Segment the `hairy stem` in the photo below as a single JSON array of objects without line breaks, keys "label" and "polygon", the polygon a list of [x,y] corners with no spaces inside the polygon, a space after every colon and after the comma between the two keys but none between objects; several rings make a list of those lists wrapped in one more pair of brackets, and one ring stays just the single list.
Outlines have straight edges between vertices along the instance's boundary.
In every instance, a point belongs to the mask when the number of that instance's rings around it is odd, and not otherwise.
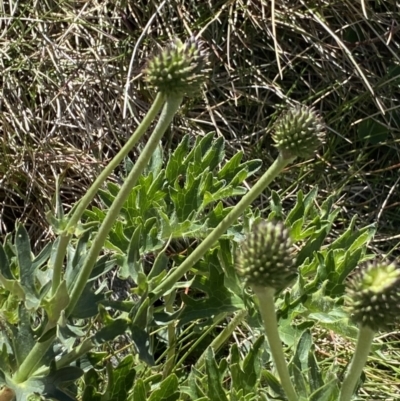
[{"label": "hairy stem", "polygon": [[282,171],[286,166],[292,162],[295,158],[285,158],[280,154],[276,160],[253,187],[218,225],[203,241],[185,260],[182,264],[170,273],[152,292],[153,296],[152,299],[155,300],[168,290],[172,288],[177,281],[192,268],[195,263],[200,260],[205,253],[210,249],[227,230],[241,215],[245,210],[265,189]]},{"label": "hairy stem", "polygon": [[121,187],[119,192],[114,200],[91,245],[90,250],[80,271],[70,295],[70,302],[65,315],[69,316],[72,313],[79,299],[82,294],[94,266],[107,238],[108,234],[119,215],[120,211],[140,176],[147,165],[162,137],[172,120],[182,101],[182,97],[168,97],[157,124],[148,142],[140,155],[133,168]]},{"label": "hairy stem", "polygon": [[40,342],[36,342],[34,346],[21,365],[13,377],[13,381],[18,384],[23,382],[27,380],[36,370],[40,365],[41,361],[53,342],[54,336],[52,336],[45,341]]},{"label": "hairy stem", "polygon": [[[93,242],[90,250],[78,276],[70,296],[70,302],[66,312],[66,317],[71,314],[79,299],[86,285],[88,279],[99,254],[101,251],[108,234],[131,190],[143,171],[176,112],[181,104],[182,98],[168,98],[153,133],[131,172],[122,186],[121,189],[110,208]],[[36,343],[16,373],[14,379],[16,383],[21,383],[25,381],[37,370],[44,355],[52,344],[54,339],[54,335],[43,342]]]},{"label": "hairy stem", "polygon": [[298,397],[291,381],[289,372],[282,347],[282,345],[278,330],[278,324],[276,315],[274,299],[275,289],[268,287],[251,286],[259,301],[259,307],[263,322],[264,322],[264,326],[274,364],[280,378],[282,387],[289,401],[298,401]]},{"label": "hairy stem", "polygon": [[127,156],[129,152],[138,142],[154,120],[161,109],[165,101],[165,95],[158,93],[151,107],[142,121],[135,131],[124,146],[99,175],[83,197],[79,200],[78,204],[74,208],[71,216],[64,230],[60,235],[60,241],[58,245],[53,269],[52,290],[53,296],[61,281],[62,273],[62,268],[68,244],[80,219],[90,203],[96,195],[98,190],[103,184],[108,177],[116,169],[123,159]]},{"label": "hairy stem", "polygon": [[353,358],[348,371],[342,385],[340,395],[339,401],[350,401],[352,397],[355,388],[362,373],[362,371],[367,361],[368,356],[370,352],[371,346],[375,333],[373,330],[368,327],[360,327],[355,351]]},{"label": "hairy stem", "polygon": [[[92,341],[92,338],[88,338],[74,348],[70,350],[67,354],[63,355],[60,359],[56,361],[56,370],[69,366],[73,362],[77,360],[86,354],[97,345]],[[49,374],[50,367],[46,366],[43,366],[35,371],[35,375],[40,376],[44,376]]]}]

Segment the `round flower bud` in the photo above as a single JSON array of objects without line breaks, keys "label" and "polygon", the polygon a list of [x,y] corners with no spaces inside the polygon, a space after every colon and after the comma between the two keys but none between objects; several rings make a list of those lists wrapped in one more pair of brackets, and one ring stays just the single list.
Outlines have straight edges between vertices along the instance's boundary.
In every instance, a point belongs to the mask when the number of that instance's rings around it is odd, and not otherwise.
[{"label": "round flower bud", "polygon": [[400,321],[400,269],[393,264],[375,263],[368,263],[362,267],[358,273],[354,275],[347,290],[347,303],[351,318],[354,322],[361,326],[368,327],[372,330],[375,331],[388,329]]},{"label": "round flower bud", "polygon": [[280,223],[266,222],[264,221],[257,225],[242,243],[237,255],[237,260],[236,269],[239,276],[243,277],[248,285],[253,285],[273,288],[279,290],[287,286],[297,271],[292,254],[292,245],[288,230]]},{"label": "round flower bud", "polygon": [[304,105],[296,105],[288,110],[278,118],[274,126],[273,139],[279,151],[284,158],[300,157],[305,158],[312,156],[315,151],[321,146],[324,141],[325,133],[325,127],[321,118],[314,109]]},{"label": "round flower bud", "polygon": [[183,43],[181,40],[177,39],[158,54],[149,60],[145,69],[145,78],[149,85],[159,91],[167,95],[175,95],[182,96],[188,93],[197,92],[206,78],[209,69],[206,68],[208,62],[206,53],[202,50],[201,44],[193,37]]}]

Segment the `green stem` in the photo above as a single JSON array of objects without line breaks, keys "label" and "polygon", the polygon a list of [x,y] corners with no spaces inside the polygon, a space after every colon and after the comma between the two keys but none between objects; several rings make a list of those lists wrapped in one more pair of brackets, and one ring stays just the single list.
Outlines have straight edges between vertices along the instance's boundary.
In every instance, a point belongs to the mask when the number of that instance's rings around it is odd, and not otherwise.
[{"label": "green stem", "polygon": [[52,336],[45,341],[41,342],[36,342],[32,349],[18,369],[13,378],[13,380],[16,384],[24,382],[35,372],[38,366],[40,366],[42,359],[53,342],[54,336]]},{"label": "green stem", "polygon": [[52,280],[52,289],[51,296],[55,295],[56,291],[60,284],[62,279],[62,270],[64,259],[69,242],[72,235],[66,235],[65,233],[61,233],[58,239],[57,249],[54,261]]},{"label": "green stem", "polygon": [[368,356],[370,352],[372,342],[375,335],[374,331],[368,327],[360,327],[355,351],[348,371],[342,385],[340,395],[339,401],[350,401],[352,397],[355,388],[362,373],[364,367],[367,361]]},{"label": "green stem", "polygon": [[[203,330],[200,336],[195,338],[197,339],[193,342],[190,341],[190,335],[186,337],[186,344],[192,343],[183,356],[176,362],[175,367],[176,372],[184,363],[187,359],[194,351],[198,350],[199,344],[201,344],[208,336],[212,335],[212,332],[216,326],[224,320],[225,320],[227,313],[221,313],[213,318],[213,323],[207,329]],[[194,324],[185,329],[188,331],[193,330]]]},{"label": "green stem", "polygon": [[135,146],[154,120],[161,109],[165,101],[165,95],[158,93],[151,107],[142,121],[135,131],[124,146],[99,175],[83,197],[80,200],[74,209],[70,218],[64,230],[60,235],[60,241],[57,248],[57,252],[53,269],[52,290],[53,296],[61,281],[63,261],[65,256],[67,247],[70,240],[80,219],[90,203],[96,195],[98,190],[109,176],[116,169],[123,159],[127,156],[131,149]]},{"label": "green stem", "polygon": [[[244,309],[238,312],[229,323],[211,343],[209,347],[211,347],[215,354],[222,347],[231,336],[234,331],[247,315],[247,310]],[[200,357],[196,363],[196,368],[198,369],[203,365],[207,352],[207,348]]]},{"label": "green stem", "polygon": [[179,267],[174,270],[152,291],[153,299],[159,298],[166,291],[173,287],[176,282],[192,268],[194,264],[202,258],[202,257],[240,216],[245,210],[265,189],[282,171],[286,166],[292,162],[295,158],[283,158],[280,154],[276,160],[253,187],[218,225],[199,245],[185,260]]},{"label": "green stem", "polygon": [[[59,359],[56,363],[56,370],[66,367],[71,365],[70,364],[83,356],[97,345],[90,338],[85,340]],[[47,366],[43,366],[34,372],[36,376],[45,376],[49,374],[50,368]]]},{"label": "green stem", "polygon": [[271,354],[283,388],[286,395],[289,401],[298,401],[298,397],[290,379],[290,375],[282,347],[282,345],[278,330],[278,324],[276,315],[274,299],[275,289],[268,287],[251,286],[259,301],[259,307],[262,319],[264,323],[264,327],[270,348]]},{"label": "green stem", "polygon": [[67,354],[60,358],[61,359],[56,362],[56,368],[59,369],[69,366],[70,364],[89,352],[94,346],[95,348],[95,344],[91,339],[87,339],[73,349]]},{"label": "green stem", "polygon": [[80,271],[70,295],[70,302],[65,315],[69,316],[73,311],[87,283],[88,279],[107,238],[109,232],[112,228],[114,223],[119,216],[121,209],[148,163],[159,143],[162,137],[172,120],[182,101],[182,97],[168,97],[165,104],[157,124],[148,142],[140,155],[133,168],[121,187],[97,233],[91,245],[90,250]]},{"label": "green stem", "polygon": [[[70,296],[71,301],[66,312],[67,317],[72,312],[84,289],[93,267],[101,250],[114,221],[118,217],[120,209],[125,201],[140,175],[147,164],[174,115],[180,105],[182,98],[172,98],[167,100],[153,133],[131,172],[121,188],[100,228],[78,277],[74,287]],[[52,336],[44,342],[36,343],[16,373],[14,379],[16,383],[21,383],[25,381],[35,372],[41,361],[44,355],[53,342],[55,336]],[[73,234],[64,235],[65,240],[69,236]]]}]

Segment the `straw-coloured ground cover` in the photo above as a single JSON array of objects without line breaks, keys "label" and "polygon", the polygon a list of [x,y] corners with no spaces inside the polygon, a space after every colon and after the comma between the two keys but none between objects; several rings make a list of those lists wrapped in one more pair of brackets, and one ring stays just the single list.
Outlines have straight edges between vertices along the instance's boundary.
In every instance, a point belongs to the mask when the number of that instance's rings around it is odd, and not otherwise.
[{"label": "straw-coloured ground cover", "polygon": [[200,135],[211,130],[229,139],[231,147],[245,149],[249,157],[261,157],[270,162],[270,124],[285,103],[304,102],[321,111],[329,127],[329,139],[316,174],[309,173],[306,166],[287,175],[293,189],[316,184],[328,192],[344,190],[344,203],[349,218],[357,211],[365,222],[379,219],[379,234],[385,238],[395,229],[398,207],[396,188],[400,118],[398,91],[400,82],[398,8],[393,2],[368,2],[364,11],[361,5],[350,1],[321,2],[313,8],[302,1],[276,1],[272,20],[270,2],[258,1],[205,2],[200,5],[182,1],[162,3],[158,12],[156,3],[129,5],[119,1],[59,2],[30,2],[13,6],[3,3],[1,26],[1,169],[0,173],[1,231],[5,233],[13,228],[13,220],[20,218],[27,222],[39,241],[49,235],[44,217],[45,208],[51,207],[56,177],[62,177],[62,197],[70,205],[85,189],[100,165],[104,164],[136,126],[139,118],[148,107],[153,95],[144,88],[139,78],[147,57],[169,38],[199,33],[212,51],[212,75],[201,97],[183,109],[173,134],[179,136],[184,132]]},{"label": "straw-coloured ground cover", "polygon": [[[399,5],[392,1],[273,1],[255,0],[127,2],[121,0],[99,1],[46,0],[26,2],[0,2],[0,236],[13,231],[16,220],[21,220],[26,226],[37,250],[54,234],[45,219],[46,210],[55,208],[54,194],[59,181],[61,198],[67,211],[85,192],[92,181],[136,128],[156,96],[142,81],[142,72],[150,55],[171,39],[198,35],[210,52],[211,75],[200,94],[184,103],[165,138],[164,149],[172,149],[184,135],[203,136],[210,131],[227,139],[229,155],[242,148],[247,159],[260,158],[267,167],[279,152],[272,146],[272,126],[284,107],[299,103],[311,106],[321,114],[327,125],[327,138],[314,164],[302,160],[289,167],[273,186],[288,207],[293,205],[298,190],[308,191],[318,184],[321,202],[332,193],[337,194],[337,206],[341,206],[340,223],[335,225],[334,233],[342,233],[354,216],[358,215],[357,225],[364,226],[376,221],[378,234],[370,245],[371,250],[386,254],[397,254],[400,207],[398,188],[400,116],[400,46]],[[367,398],[375,394],[374,378],[378,377],[387,399],[396,399],[399,384],[391,377],[396,366],[398,337],[393,333],[380,339],[389,350],[371,361],[366,374],[370,381],[361,394]],[[331,334],[323,332],[319,353],[325,356],[336,346],[334,341],[322,342]],[[269,206],[269,192],[257,204],[266,210]],[[121,181],[117,170],[111,180]],[[331,357],[342,364],[341,354]]]}]

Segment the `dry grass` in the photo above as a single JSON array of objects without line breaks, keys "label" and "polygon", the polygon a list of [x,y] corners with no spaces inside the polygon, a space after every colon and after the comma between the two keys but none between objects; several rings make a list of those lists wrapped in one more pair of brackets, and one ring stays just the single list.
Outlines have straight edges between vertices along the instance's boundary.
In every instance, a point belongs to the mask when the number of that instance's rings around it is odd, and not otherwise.
[{"label": "dry grass", "polygon": [[[305,1],[210,1],[198,3],[181,0],[127,5],[122,0],[102,1],[48,1],[0,4],[1,91],[0,96],[1,135],[0,198],[0,228],[3,233],[12,230],[16,218],[24,219],[38,243],[51,234],[44,219],[45,208],[51,208],[56,176],[63,176],[62,194],[67,208],[84,191],[94,176],[136,126],[154,96],[141,84],[140,73],[147,56],[169,38],[199,34],[208,44],[212,53],[213,73],[202,96],[186,103],[175,123],[173,134],[179,136],[184,132],[199,134],[212,130],[228,139],[231,150],[244,149],[248,157],[262,157],[267,164],[271,159],[269,128],[276,115],[287,103],[302,102],[313,105],[322,112],[329,126],[329,141],[313,169],[306,163],[289,171],[278,183],[276,188],[290,184],[287,197],[296,190],[318,184],[321,188],[321,194],[344,191],[344,219],[350,218],[356,212],[361,214],[363,224],[379,219],[381,240],[396,231],[399,206],[396,190],[399,159],[400,108],[398,95],[400,81],[398,7],[391,1],[367,2],[365,11],[360,3],[348,1],[320,1],[309,7]],[[381,136],[367,138],[368,130]],[[385,249],[393,249],[395,238]],[[274,3],[274,19],[270,13]],[[127,79],[130,89],[125,92]],[[124,114],[125,102],[129,106]]]}]

